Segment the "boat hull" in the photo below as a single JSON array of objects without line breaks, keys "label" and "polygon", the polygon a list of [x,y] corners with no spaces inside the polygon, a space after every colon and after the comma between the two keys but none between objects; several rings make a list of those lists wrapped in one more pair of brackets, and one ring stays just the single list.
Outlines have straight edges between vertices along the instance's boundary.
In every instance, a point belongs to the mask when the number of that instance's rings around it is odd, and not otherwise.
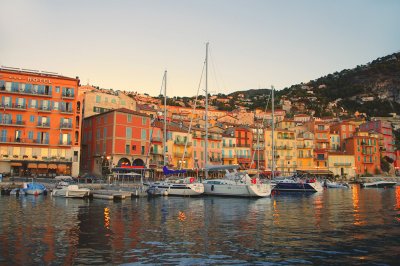
[{"label": "boat hull", "polygon": [[220,196],[224,196],[247,197],[266,197],[270,196],[271,192],[271,188],[269,184],[224,184],[222,183],[220,184],[215,181],[209,182],[211,183],[205,182],[204,185],[204,195]]},{"label": "boat hull", "polygon": [[322,191],[323,189],[319,182],[310,183],[294,182],[279,182],[274,186],[273,191],[286,192],[309,192],[313,193]]},{"label": "boat hull", "polygon": [[361,183],[361,187],[366,188],[388,188],[393,187],[397,184],[396,182],[386,181],[376,181],[378,182]]},{"label": "boat hull", "polygon": [[163,182],[156,182],[154,183],[149,186],[148,191],[157,191],[157,193],[156,194],[152,193],[154,195],[159,195],[180,196],[196,196],[200,195],[204,193],[204,185],[201,183],[194,183],[182,184]]},{"label": "boat hull", "polygon": [[89,196],[91,190],[83,188],[78,188],[78,187],[74,185],[71,185],[69,186],[57,189],[54,189],[51,194],[53,196],[59,197],[78,198],[83,198]]}]

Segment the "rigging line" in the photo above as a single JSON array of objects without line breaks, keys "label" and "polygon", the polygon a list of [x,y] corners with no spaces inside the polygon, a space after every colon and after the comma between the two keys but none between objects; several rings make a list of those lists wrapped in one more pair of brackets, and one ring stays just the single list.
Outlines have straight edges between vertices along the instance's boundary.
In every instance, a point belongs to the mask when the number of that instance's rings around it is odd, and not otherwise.
[{"label": "rigging line", "polygon": [[[266,106],[264,112],[266,113],[268,107],[272,92],[272,89],[271,92],[269,96],[268,97]],[[250,165],[253,165],[254,161],[255,153],[257,151],[254,151],[252,156],[252,160]],[[262,126],[264,130],[264,126],[265,118],[267,116],[263,116],[262,122]],[[258,130],[257,133],[259,136]],[[259,148],[258,146],[257,148]]]},{"label": "rigging line", "polygon": [[[155,126],[155,122],[159,120],[159,116],[157,111],[156,113],[156,119],[152,122],[151,123],[152,125],[149,138],[150,139],[149,146],[147,152],[146,161],[145,165],[147,165],[148,162],[151,149],[151,144],[153,137],[154,130]],[[165,75],[164,73],[163,78],[161,83],[159,95],[163,94],[162,93],[163,86],[165,81]]]},{"label": "rigging line", "polygon": [[211,61],[212,69],[214,75],[214,79],[216,83],[218,91],[218,92],[221,91],[221,88],[219,84],[216,68],[214,62],[214,60],[212,56],[211,49],[209,49],[209,56],[211,60],[209,61]]},{"label": "rigging line", "polygon": [[[200,90],[201,85],[206,62],[204,62],[203,67],[200,78],[199,83],[198,89],[197,90],[197,94],[194,101],[193,109],[191,119],[189,125],[188,131],[183,154],[181,162],[182,160],[183,162],[184,158],[187,148],[187,142],[189,138],[189,135],[191,132],[192,125],[194,116],[194,112],[197,106],[197,102]],[[180,169],[182,169],[182,165],[181,163]]]}]

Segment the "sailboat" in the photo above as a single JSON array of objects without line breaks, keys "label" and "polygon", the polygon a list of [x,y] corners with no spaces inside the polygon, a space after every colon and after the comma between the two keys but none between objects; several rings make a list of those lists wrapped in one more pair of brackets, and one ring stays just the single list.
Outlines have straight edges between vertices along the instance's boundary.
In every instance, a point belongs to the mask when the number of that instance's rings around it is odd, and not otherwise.
[{"label": "sailboat", "polygon": [[275,155],[274,132],[274,124],[275,126],[274,117],[274,88],[272,85],[272,137],[271,135],[272,141],[272,179],[271,183],[273,187],[273,191],[286,192],[320,192],[324,190],[320,182],[316,178],[312,178],[306,179],[301,176],[296,175],[296,174],[290,177],[279,178],[275,178]]},{"label": "sailboat", "polygon": [[172,170],[167,168],[166,161],[166,149],[167,131],[166,108],[166,89],[167,71],[165,71],[163,80],[164,82],[164,127],[163,150],[163,156],[164,160],[163,172],[165,177],[166,177],[164,181],[158,181],[147,184],[147,192],[149,196],[169,195],[172,196],[196,196],[200,195],[204,193],[204,185],[193,177],[182,178],[178,175],[182,174],[186,174],[186,170]]},{"label": "sailboat", "polygon": [[[207,165],[208,159],[208,83],[207,85],[208,77],[208,42],[206,45],[205,75],[205,114],[205,165],[205,181],[203,181],[204,187],[204,194],[208,195],[221,196],[251,197],[266,197],[271,195],[271,188],[269,184],[261,183],[260,178],[252,178],[245,172],[237,172],[238,165],[229,165],[211,166]],[[208,179],[208,172],[213,170],[225,170],[225,174],[223,178],[219,179]]]}]

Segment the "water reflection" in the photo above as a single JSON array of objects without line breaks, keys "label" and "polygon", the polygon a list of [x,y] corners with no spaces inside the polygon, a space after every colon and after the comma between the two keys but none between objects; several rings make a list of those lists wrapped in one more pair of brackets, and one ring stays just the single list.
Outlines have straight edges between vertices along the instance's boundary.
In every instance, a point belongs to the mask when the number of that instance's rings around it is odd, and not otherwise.
[{"label": "water reflection", "polygon": [[0,264],[120,264],[127,263],[172,264],[253,264],[270,262],[274,264],[352,264],[395,261],[399,253],[399,212],[400,188],[389,190],[361,190],[356,186],[349,190],[329,190],[322,193],[279,196],[263,199],[217,198],[212,197],[198,198],[177,198],[171,197],[148,199],[133,199],[120,202],[42,197],[0,197],[0,207],[2,211],[0,218]]}]

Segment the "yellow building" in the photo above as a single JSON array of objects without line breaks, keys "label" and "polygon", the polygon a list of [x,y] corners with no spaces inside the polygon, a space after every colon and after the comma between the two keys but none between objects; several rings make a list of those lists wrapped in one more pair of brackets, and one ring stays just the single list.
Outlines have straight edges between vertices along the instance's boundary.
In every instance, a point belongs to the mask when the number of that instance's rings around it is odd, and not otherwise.
[{"label": "yellow building", "polygon": [[223,134],[222,137],[222,163],[225,165],[234,165],[238,163],[237,161],[237,157],[235,151],[236,143],[236,139],[234,135],[235,134]]},{"label": "yellow building", "polygon": [[346,178],[354,177],[355,175],[355,155],[345,154],[341,152],[330,152],[328,158],[328,170],[333,172],[333,176],[338,176]]},{"label": "yellow building", "polygon": [[300,170],[307,171],[314,170],[313,148],[314,146],[314,136],[311,132],[307,131],[304,132],[299,134],[298,133],[296,143],[297,141],[297,169]]},{"label": "yellow building", "polygon": [[[297,149],[296,136],[294,131],[278,129],[274,131],[275,158],[275,170],[279,171],[283,175],[290,175],[297,170]],[[265,129],[265,136],[266,150],[265,157],[267,160],[267,166],[268,170],[272,170],[272,139],[271,137],[272,133],[272,129]]]}]

